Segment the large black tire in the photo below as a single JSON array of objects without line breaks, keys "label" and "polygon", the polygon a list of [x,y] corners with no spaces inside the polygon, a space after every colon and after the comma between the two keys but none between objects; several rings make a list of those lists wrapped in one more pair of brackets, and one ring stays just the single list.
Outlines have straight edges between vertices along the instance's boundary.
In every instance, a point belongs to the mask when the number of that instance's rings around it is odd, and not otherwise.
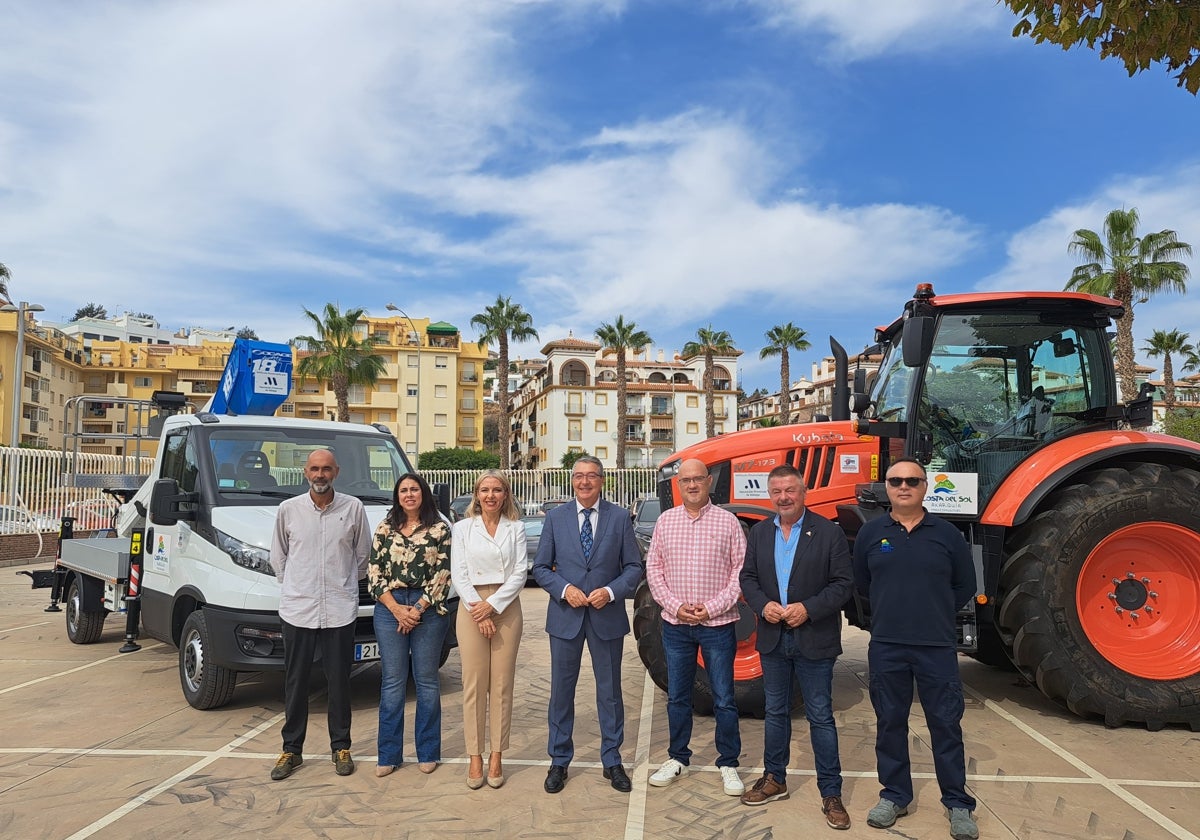
[{"label": "large black tire", "polygon": [[1016,665],[1043,693],[1081,716],[1101,716],[1108,727],[1136,721],[1155,731],[1167,723],[1183,723],[1200,732],[1200,631],[1194,618],[1200,602],[1200,515],[1195,504],[1200,492],[1200,471],[1145,463],[1132,469],[1112,468],[1095,471],[1052,495],[1032,520],[1011,535],[1000,574],[997,625]]},{"label": "large black tire", "polygon": [[212,650],[211,637],[203,610],[195,610],[185,620],[180,640],[178,669],[183,693],[189,704],[196,709],[205,710],[218,708],[229,702],[236,686],[237,671],[214,663],[208,660],[206,652]]},{"label": "large black tire", "polygon": [[1003,670],[1014,671],[1015,667],[1009,654],[1009,646],[1005,642],[994,623],[981,624],[977,631],[976,649],[968,655],[982,663]]},{"label": "large black tire", "polygon": [[96,642],[102,635],[107,612],[103,610],[97,611],[83,610],[82,593],[78,578],[73,575],[68,590],[65,616],[67,636],[73,644],[90,644]]}]

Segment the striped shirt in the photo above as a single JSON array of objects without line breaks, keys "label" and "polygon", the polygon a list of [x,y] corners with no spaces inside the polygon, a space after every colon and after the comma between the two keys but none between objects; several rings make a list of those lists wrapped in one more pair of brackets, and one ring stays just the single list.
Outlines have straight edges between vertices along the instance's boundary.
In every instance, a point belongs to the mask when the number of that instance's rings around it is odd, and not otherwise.
[{"label": "striped shirt", "polygon": [[739,576],[745,559],[746,541],[742,527],[735,515],[708,502],[694,519],[684,506],[674,507],[662,513],[656,523],[646,563],[647,582],[653,596],[662,609],[662,618],[670,624],[680,624],[677,615],[683,604],[704,604],[709,616],[705,626],[718,626],[735,622],[738,617],[737,602],[740,596]]},{"label": "striped shirt", "polygon": [[334,492],[334,500],[323,510],[317,508],[308,492],[284,501],[278,506],[270,556],[270,563],[281,585],[279,616],[290,625],[307,628],[325,628],[342,627],[355,621],[358,610],[358,581],[365,576],[372,539],[372,534],[363,504],[357,497]]}]

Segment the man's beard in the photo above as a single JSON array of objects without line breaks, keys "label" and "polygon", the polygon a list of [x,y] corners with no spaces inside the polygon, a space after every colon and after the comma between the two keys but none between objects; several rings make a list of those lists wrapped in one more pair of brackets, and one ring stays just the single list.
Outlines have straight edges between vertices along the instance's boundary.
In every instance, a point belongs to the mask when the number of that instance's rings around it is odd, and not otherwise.
[{"label": "man's beard", "polygon": [[310,481],[310,486],[313,492],[319,495],[324,495],[332,490],[332,486],[330,482],[321,483],[321,482]]}]

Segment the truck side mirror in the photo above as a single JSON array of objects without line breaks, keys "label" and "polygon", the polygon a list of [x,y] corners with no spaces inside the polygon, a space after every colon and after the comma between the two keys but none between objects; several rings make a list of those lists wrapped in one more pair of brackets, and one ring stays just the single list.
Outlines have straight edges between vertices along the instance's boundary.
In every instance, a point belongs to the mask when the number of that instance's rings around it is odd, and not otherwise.
[{"label": "truck side mirror", "polygon": [[905,320],[901,339],[902,343],[903,363],[908,367],[918,367],[924,364],[932,350],[934,326],[934,318],[926,316],[913,316]]},{"label": "truck side mirror", "polygon": [[194,520],[196,516],[194,506],[198,495],[194,493],[181,493],[177,481],[170,478],[163,478],[155,481],[152,492],[150,511],[151,522],[160,525],[173,525],[182,520]]}]

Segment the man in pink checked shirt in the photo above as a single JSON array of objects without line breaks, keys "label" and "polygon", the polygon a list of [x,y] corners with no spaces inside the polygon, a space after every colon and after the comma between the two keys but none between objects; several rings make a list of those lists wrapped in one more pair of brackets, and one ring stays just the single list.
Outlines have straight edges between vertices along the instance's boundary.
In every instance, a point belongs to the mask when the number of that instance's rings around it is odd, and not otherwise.
[{"label": "man in pink checked shirt", "polygon": [[740,595],[739,577],[745,556],[746,543],[742,528],[735,516],[710,502],[711,478],[703,461],[693,459],[682,462],[677,479],[683,506],[666,510],[657,520],[647,557],[646,574],[650,591],[662,610],[662,632],[668,672],[669,759],[648,779],[651,785],[663,788],[686,775],[692,752],[688,746],[692,730],[692,694],[699,652],[702,656],[712,690],[715,721],[715,739],[724,794],[741,797],[745,789],[737,773],[741,744],[738,715],[734,692],[733,664],[736,647],[737,602]]}]

